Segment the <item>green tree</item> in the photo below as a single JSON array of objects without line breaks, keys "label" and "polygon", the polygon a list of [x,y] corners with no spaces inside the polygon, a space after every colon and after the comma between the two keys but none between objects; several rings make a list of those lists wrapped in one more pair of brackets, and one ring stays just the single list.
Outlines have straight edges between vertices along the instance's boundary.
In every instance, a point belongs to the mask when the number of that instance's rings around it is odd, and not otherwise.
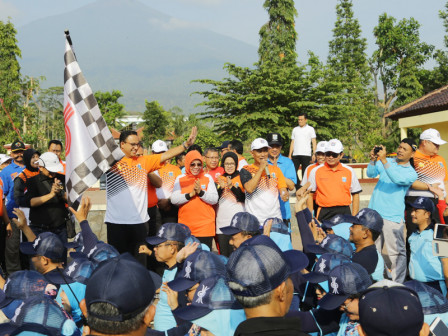
[{"label": "green tree", "polygon": [[351,0],[339,0],[336,9],[337,17],[333,31],[333,38],[329,43],[329,52],[325,80],[322,86],[324,94],[331,94],[333,100],[329,102],[334,112],[331,120],[334,128],[333,134],[341,140],[349,154],[354,155],[359,159],[364,158],[369,149],[376,142],[378,137],[372,131],[377,129],[379,120],[377,116],[376,108],[373,102],[373,95],[370,84],[372,78],[366,53],[366,39],[361,36],[361,27],[353,12],[353,5]]},{"label": "green tree", "polygon": [[423,95],[423,86],[420,82],[419,75],[425,62],[430,58],[434,47],[425,43],[420,41],[420,36],[419,32],[420,24],[413,18],[400,20],[397,24],[395,17],[388,16],[386,13],[380,16],[378,24],[374,29],[374,35],[376,39],[377,49],[373,54],[371,61],[371,66],[375,84],[376,100],[380,115],[382,119],[382,134],[385,139],[390,137],[396,130],[396,124],[389,121],[384,118],[384,114]]},{"label": "green tree", "polygon": [[[22,113],[19,103],[21,96],[21,81],[20,68],[18,60],[21,56],[21,52],[17,44],[16,36],[17,32],[13,25],[10,21],[6,22],[0,21],[0,98],[3,102],[3,105],[12,118],[16,128],[20,128],[20,117]],[[4,144],[14,141],[17,137],[9,119],[0,106],[0,128],[3,130],[0,134],[0,142]]]},{"label": "green tree", "polygon": [[94,95],[96,99],[101,112],[106,122],[109,127],[119,128],[121,126],[117,120],[126,114],[124,105],[118,102],[119,98],[123,97],[122,92],[118,90],[114,90],[110,92],[105,92],[97,91]]},{"label": "green tree", "polygon": [[295,29],[295,18],[297,15],[293,0],[266,0],[262,6],[267,10],[269,17],[269,21],[261,27],[259,32],[260,40],[258,51],[260,65],[262,65],[267,61],[277,65],[284,63],[295,64],[297,59],[297,54],[295,50],[296,46],[297,35]]},{"label": "green tree", "polygon": [[154,141],[158,139],[164,139],[166,135],[168,124],[169,126],[169,114],[164,109],[157,101],[153,101],[149,102],[145,99],[145,110],[143,116],[144,121],[143,123],[145,127],[143,132],[144,136],[144,142],[146,146]]}]

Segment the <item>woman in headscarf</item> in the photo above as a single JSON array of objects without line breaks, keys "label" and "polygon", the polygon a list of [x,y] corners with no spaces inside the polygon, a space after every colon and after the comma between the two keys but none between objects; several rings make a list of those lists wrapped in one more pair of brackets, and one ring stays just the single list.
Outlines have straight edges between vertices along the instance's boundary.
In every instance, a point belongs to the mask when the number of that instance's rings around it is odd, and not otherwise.
[{"label": "woman in headscarf", "polygon": [[14,180],[14,198],[18,206],[24,211],[27,218],[28,219],[30,205],[26,201],[24,196],[26,188],[26,183],[28,179],[38,174],[39,174],[39,167],[37,163],[36,163],[40,157],[40,153],[34,149],[31,148],[24,151],[23,157],[25,168]]},{"label": "woman in headscarf", "polygon": [[186,225],[191,229],[191,234],[195,236],[203,243],[207,245],[211,248],[213,239],[215,232],[215,211],[213,205],[217,203],[218,199],[218,194],[214,183],[212,177],[204,173],[202,156],[198,151],[194,150],[187,153],[185,160],[185,167],[186,173],[177,177],[173,189],[171,200],[172,204],[179,206],[178,222]]},{"label": "woman in headscarf", "polygon": [[221,165],[224,169],[224,174],[218,177],[216,182],[218,191],[219,198],[217,210],[216,223],[216,232],[217,236],[221,255],[229,256],[233,250],[229,243],[230,236],[222,234],[220,227],[230,226],[230,222],[236,212],[245,212],[244,201],[245,203],[245,191],[240,179],[240,175],[237,169],[238,165],[238,156],[232,152],[226,152],[222,158]]}]

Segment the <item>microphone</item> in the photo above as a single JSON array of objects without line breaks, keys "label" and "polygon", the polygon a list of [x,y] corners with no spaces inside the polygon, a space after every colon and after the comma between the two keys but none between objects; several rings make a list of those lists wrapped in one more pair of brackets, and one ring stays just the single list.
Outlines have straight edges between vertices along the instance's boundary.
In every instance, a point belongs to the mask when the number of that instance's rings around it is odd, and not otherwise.
[{"label": "microphone", "polygon": [[268,178],[269,180],[270,178],[270,173],[267,165],[265,168],[265,172]]}]

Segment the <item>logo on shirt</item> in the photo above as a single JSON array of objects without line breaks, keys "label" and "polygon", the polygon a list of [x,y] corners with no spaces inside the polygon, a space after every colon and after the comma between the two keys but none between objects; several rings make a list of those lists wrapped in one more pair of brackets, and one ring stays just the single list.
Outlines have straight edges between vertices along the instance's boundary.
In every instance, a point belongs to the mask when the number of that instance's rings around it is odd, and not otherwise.
[{"label": "logo on shirt", "polygon": [[442,167],[440,168],[444,168],[444,166],[442,162],[439,162],[439,165]]},{"label": "logo on shirt", "polygon": [[276,178],[276,173],[272,173],[272,177],[275,178]]},{"label": "logo on shirt", "polygon": [[173,172],[169,172],[168,174],[171,178],[172,177],[174,176]]},{"label": "logo on shirt", "polygon": [[197,297],[196,303],[198,303],[203,304],[202,300],[204,296],[205,296],[207,291],[210,288],[206,287],[208,286],[202,285],[202,289],[198,292]]},{"label": "logo on shirt", "polygon": [[235,187],[239,187],[239,183],[237,181],[235,184]]},{"label": "logo on shirt", "polygon": [[342,177],[342,182],[347,182],[347,178],[346,177]]},{"label": "logo on shirt", "polygon": [[222,174],[218,172],[218,173],[215,174],[215,178],[217,178]]},{"label": "logo on shirt", "polygon": [[332,281],[331,283],[331,287],[333,290],[332,294],[339,294],[338,289],[339,286],[338,285],[336,281],[337,279],[337,277],[331,277]]},{"label": "logo on shirt", "polygon": [[137,166],[139,170],[142,170],[142,168],[141,164],[138,164]]},{"label": "logo on shirt", "polygon": [[324,272],[326,265],[326,260],[324,259],[323,258],[319,264],[319,271],[320,273],[324,273]]},{"label": "logo on shirt", "polygon": [[190,279],[190,274],[192,270],[192,267],[191,269],[192,262],[191,261],[187,261],[187,266],[185,268],[185,273],[184,278],[186,278]]},{"label": "logo on shirt", "polygon": [[204,183],[202,186],[201,184],[201,189],[204,190],[205,190],[206,187]]}]

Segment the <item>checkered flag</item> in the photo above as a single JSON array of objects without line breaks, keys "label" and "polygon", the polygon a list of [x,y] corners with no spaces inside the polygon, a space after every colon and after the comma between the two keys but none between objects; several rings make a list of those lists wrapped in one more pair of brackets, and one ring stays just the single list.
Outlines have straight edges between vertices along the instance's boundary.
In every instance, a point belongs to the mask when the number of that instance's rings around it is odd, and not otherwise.
[{"label": "checkered flag", "polygon": [[66,138],[66,182],[68,201],[72,204],[109,169],[114,163],[122,158],[124,154],[115,142],[100,111],[93,93],[90,87],[81,71],[72,48],[70,37],[66,31],[65,53],[64,58],[65,62],[64,79],[64,119]]}]

